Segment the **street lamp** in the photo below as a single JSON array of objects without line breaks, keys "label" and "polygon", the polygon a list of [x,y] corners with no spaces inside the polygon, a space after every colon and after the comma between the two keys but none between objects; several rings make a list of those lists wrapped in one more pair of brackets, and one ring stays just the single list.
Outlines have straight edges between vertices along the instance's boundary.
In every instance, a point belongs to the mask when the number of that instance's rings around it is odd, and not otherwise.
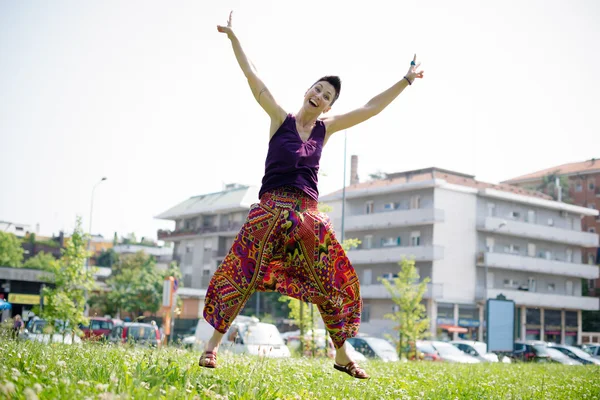
[{"label": "street lamp", "polygon": [[[93,213],[94,197],[95,191],[97,186],[108,179],[106,177],[102,177],[101,180],[96,183],[93,188],[91,196],[90,214],[89,227],[89,232],[88,230],[89,237],[87,246],[88,256],[86,259],[86,273],[89,269],[90,261],[89,252],[91,247],[92,233],[92,223]],[[86,289],[84,293],[85,302],[85,306],[84,315],[87,317],[89,313],[89,307],[87,303],[88,299],[88,293]]]}]

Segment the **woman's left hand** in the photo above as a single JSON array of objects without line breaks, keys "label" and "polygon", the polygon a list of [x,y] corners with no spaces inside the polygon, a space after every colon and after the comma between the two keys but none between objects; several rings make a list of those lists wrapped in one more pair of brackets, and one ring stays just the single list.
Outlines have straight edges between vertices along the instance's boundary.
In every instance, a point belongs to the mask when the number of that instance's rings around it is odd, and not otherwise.
[{"label": "woman's left hand", "polygon": [[405,76],[410,82],[412,84],[416,78],[423,78],[424,71],[419,69],[421,63],[417,61],[417,56],[415,53],[413,60],[407,73]]}]

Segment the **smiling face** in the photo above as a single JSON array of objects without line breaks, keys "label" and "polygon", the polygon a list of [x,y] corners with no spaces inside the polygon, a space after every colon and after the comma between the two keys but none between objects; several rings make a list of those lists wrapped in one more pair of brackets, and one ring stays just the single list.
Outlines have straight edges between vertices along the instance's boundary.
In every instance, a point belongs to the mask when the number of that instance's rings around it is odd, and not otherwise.
[{"label": "smiling face", "polygon": [[304,100],[304,106],[308,109],[319,114],[324,113],[330,110],[332,102],[333,102],[336,96],[336,91],[332,84],[326,81],[318,81],[306,92]]}]

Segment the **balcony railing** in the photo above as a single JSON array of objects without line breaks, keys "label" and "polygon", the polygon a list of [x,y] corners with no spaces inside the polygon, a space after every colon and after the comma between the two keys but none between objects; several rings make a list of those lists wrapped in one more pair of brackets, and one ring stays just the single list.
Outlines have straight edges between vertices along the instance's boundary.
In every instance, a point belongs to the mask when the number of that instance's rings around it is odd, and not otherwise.
[{"label": "balcony railing", "polygon": [[[370,285],[361,285],[360,287],[361,297],[367,299],[391,299],[391,295],[388,291],[383,284],[372,284]],[[443,285],[434,283],[428,283],[426,292],[424,294],[423,298],[428,299],[436,299],[443,298]]]},{"label": "balcony railing", "polygon": [[[495,288],[487,290],[487,297],[493,299],[501,294],[505,296],[507,300],[513,300],[516,306],[541,307],[564,309],[583,310],[598,310],[600,307],[600,298],[595,297],[577,296],[573,296],[558,294],[553,294],[533,292],[511,289],[504,289]],[[485,293],[485,290],[480,286],[476,291],[477,294]]]},{"label": "balcony railing", "polygon": [[598,235],[594,233],[585,232],[574,230],[558,228],[550,226],[494,217],[488,217],[481,219],[478,223],[478,229],[487,232],[513,236],[531,238],[586,247],[596,247],[598,244]]},{"label": "balcony railing", "polygon": [[556,275],[577,277],[585,279],[598,279],[600,272],[599,266],[540,258],[516,254],[487,252],[482,252],[478,254],[477,261],[478,265],[490,267],[547,274]]},{"label": "balcony railing", "polygon": [[405,258],[417,261],[431,261],[443,258],[443,247],[439,246],[391,246],[382,248],[350,250],[347,254],[350,260],[353,264],[394,263],[398,262]]},{"label": "balcony railing", "polygon": [[444,221],[444,210],[431,208],[426,209],[415,209],[393,210],[386,211],[368,214],[347,216],[345,219],[344,231],[353,231],[375,229],[381,229],[408,226],[414,226],[431,224]]},{"label": "balcony railing", "polygon": [[178,237],[200,235],[208,233],[214,233],[219,231],[219,227],[215,226],[208,226],[204,227],[190,229],[177,229],[172,231],[166,230],[158,230],[157,235],[158,239],[163,240],[168,239],[172,239]]}]

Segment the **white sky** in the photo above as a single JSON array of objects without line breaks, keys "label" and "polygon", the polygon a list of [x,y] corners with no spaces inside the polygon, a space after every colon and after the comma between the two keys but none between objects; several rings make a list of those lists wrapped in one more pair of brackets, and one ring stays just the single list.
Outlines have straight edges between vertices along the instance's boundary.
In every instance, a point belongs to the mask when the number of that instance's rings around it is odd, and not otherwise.
[{"label": "white sky", "polygon": [[[426,78],[406,90],[386,111],[369,121],[348,131],[347,155],[359,155],[359,174],[363,179],[376,170],[391,172],[433,166],[474,174],[481,180],[495,182],[563,163],[598,157],[600,138],[600,1],[446,1],[393,2],[385,0],[355,1],[168,1],[104,1],[0,2],[0,220],[41,225],[41,235],[72,229],[76,215],[81,215],[88,230],[91,189],[103,175],[109,178],[96,189],[92,232],[112,238],[113,233],[155,237],[158,227],[172,228],[172,224],[152,218],[190,196],[221,190],[223,182],[261,184],[267,145],[269,120],[252,97],[226,37],[215,30],[218,23],[225,23],[229,9],[234,9],[234,27],[244,48],[278,101],[288,112],[296,112],[309,85],[324,74],[339,74],[343,82],[341,96],[331,113],[345,112],[362,104],[403,77],[414,52],[423,63]],[[341,188],[343,181],[343,133],[337,133],[326,146],[322,160],[320,190],[324,194]]]}]

